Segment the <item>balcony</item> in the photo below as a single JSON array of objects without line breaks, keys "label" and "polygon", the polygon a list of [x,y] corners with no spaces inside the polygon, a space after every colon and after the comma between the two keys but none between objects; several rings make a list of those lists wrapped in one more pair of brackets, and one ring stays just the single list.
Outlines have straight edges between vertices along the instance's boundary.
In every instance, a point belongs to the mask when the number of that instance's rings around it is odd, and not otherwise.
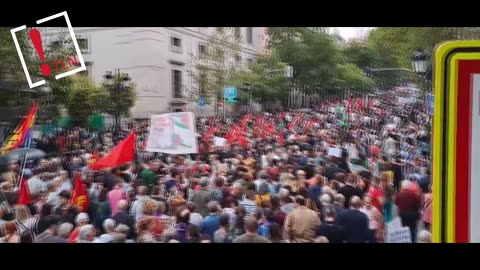
[{"label": "balcony", "polygon": [[171,46],[171,51],[179,54],[183,54],[183,48],[180,46]]}]

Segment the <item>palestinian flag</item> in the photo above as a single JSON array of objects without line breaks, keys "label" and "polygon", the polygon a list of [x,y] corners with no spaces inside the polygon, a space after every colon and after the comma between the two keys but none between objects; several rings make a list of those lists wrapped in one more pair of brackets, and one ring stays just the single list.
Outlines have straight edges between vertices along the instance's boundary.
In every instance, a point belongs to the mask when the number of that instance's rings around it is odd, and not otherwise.
[{"label": "palestinian flag", "polygon": [[172,114],[172,118],[173,124],[177,127],[185,129],[190,129],[192,128],[191,125],[190,115],[187,113],[178,113],[176,114]]}]

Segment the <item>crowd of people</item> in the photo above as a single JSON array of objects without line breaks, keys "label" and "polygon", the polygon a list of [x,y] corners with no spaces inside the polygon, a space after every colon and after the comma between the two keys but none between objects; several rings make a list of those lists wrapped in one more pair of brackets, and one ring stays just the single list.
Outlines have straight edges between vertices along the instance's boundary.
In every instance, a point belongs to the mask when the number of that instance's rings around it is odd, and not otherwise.
[{"label": "crowd of people", "polygon": [[[9,170],[0,177],[0,242],[5,243],[275,243],[373,243],[388,242],[386,228],[388,223],[397,218],[410,230],[412,242],[430,242],[431,234],[430,133],[429,118],[421,101],[398,103],[398,97],[408,98],[416,93],[410,88],[398,88],[395,93],[380,93],[364,98],[323,101],[318,107],[306,110],[287,110],[275,113],[249,113],[236,118],[210,118],[198,119],[198,153],[189,155],[170,155],[144,151],[149,122],[133,123],[118,128],[94,133],[82,128],[48,134],[37,142],[36,146],[47,154],[45,158],[24,164],[20,161],[10,165]],[[135,160],[118,167],[95,172],[88,168],[132,131],[137,133],[137,150]],[[81,209],[72,202],[73,179],[79,174],[88,191],[89,208]],[[22,178],[26,180],[33,202],[26,205],[18,204],[18,188]],[[226,143],[218,144],[217,138],[224,138]]]}]

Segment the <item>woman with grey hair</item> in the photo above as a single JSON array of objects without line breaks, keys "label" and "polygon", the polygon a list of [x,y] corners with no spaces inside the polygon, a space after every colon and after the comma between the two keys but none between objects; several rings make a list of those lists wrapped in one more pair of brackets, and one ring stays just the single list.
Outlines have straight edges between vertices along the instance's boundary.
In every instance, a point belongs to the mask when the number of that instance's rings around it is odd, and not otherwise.
[{"label": "woman with grey hair", "polygon": [[106,233],[101,235],[100,237],[95,240],[95,243],[110,243],[114,241],[114,236],[115,232],[114,232],[116,224],[116,221],[112,219],[106,219],[103,223],[103,227]]},{"label": "woman with grey hair", "polygon": [[79,231],[79,237],[77,242],[75,243],[93,243],[95,239],[96,233],[95,227],[93,225],[89,224],[82,226]]},{"label": "woman with grey hair", "polygon": [[112,243],[135,243],[135,241],[131,239],[128,239],[128,236],[130,232],[130,230],[128,226],[124,224],[119,224],[115,229],[114,239]]},{"label": "woman with grey hair", "polygon": [[68,239],[68,238],[74,227],[73,224],[66,222],[68,223],[62,223],[59,228],[58,232],[58,236],[63,238]]}]

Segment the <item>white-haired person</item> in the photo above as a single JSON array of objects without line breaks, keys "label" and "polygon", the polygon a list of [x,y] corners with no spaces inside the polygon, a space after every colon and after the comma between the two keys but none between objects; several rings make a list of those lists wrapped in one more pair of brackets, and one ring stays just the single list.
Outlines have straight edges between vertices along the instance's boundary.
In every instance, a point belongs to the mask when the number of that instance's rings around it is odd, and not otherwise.
[{"label": "white-haired person", "polygon": [[327,208],[332,206],[332,197],[330,194],[326,193],[324,194],[322,194],[319,199],[321,204],[321,220],[323,221],[325,217],[325,212]]},{"label": "white-haired person", "polygon": [[430,232],[426,230],[423,230],[419,232],[417,236],[417,243],[431,243],[431,238],[432,236]]},{"label": "white-haired person", "polygon": [[88,225],[83,225],[79,230],[79,236],[77,241],[75,242],[78,243],[94,243],[96,234],[96,231],[94,226],[90,224],[86,224]]},{"label": "white-haired person", "polygon": [[128,238],[128,237],[130,233],[130,227],[124,224],[118,224],[116,228],[115,227],[115,232],[114,239],[113,243],[135,243],[135,240],[131,239]]},{"label": "white-haired person", "polygon": [[95,239],[95,243],[110,243],[114,241],[115,230],[116,224],[115,220],[111,219],[107,219],[103,222],[103,226],[104,230],[106,233],[101,235],[100,236],[99,238]]},{"label": "white-haired person", "polygon": [[62,223],[59,228],[58,231],[58,236],[63,238],[68,239],[71,233],[74,228],[74,225],[70,223]]},{"label": "white-haired person", "polygon": [[69,243],[75,243],[78,241],[79,237],[80,230],[82,226],[89,224],[90,219],[89,218],[88,214],[84,213],[81,213],[76,216],[75,221],[76,225],[77,225],[70,235],[68,239]]}]

